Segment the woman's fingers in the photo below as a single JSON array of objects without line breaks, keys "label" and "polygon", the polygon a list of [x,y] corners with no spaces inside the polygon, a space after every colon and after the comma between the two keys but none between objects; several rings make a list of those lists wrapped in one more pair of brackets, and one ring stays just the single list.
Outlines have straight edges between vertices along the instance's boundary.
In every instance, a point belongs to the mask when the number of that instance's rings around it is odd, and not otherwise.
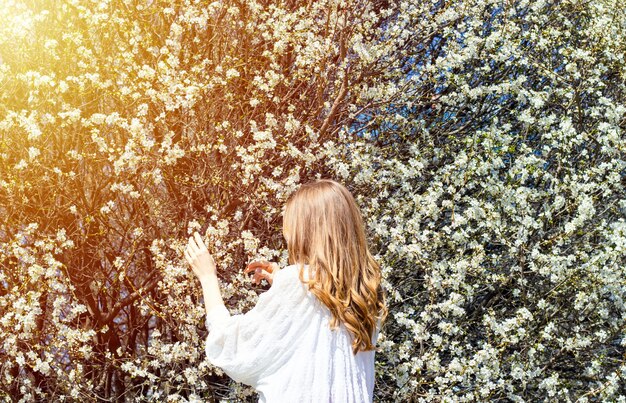
[{"label": "woman's fingers", "polygon": [[256,283],[262,279],[262,278],[266,278],[270,283],[272,279],[274,272],[279,269],[279,265],[274,262],[270,262],[264,259],[250,262],[244,270],[244,274],[255,272],[254,278]]},{"label": "woman's fingers", "polygon": [[274,268],[278,266],[276,263],[272,263],[265,260],[259,261],[254,261],[248,264],[244,271],[245,274],[249,273],[254,271],[254,281],[257,285],[262,279],[266,279],[268,282],[272,282]]},{"label": "woman's fingers", "polygon": [[[201,255],[209,252],[206,246],[197,232],[196,232],[191,236],[189,237],[189,241],[187,246],[184,251],[186,259],[188,260],[190,264],[194,261]],[[211,255],[209,260],[213,260]]]},{"label": "woman's fingers", "polygon": [[249,263],[245,270],[245,273],[248,273],[259,268],[265,268],[270,264],[266,261],[254,261],[250,263]]},{"label": "woman's fingers", "polygon": [[215,275],[217,274],[217,269],[215,260],[207,248],[199,234],[196,232],[189,238],[189,242],[184,251],[184,256],[186,260],[191,267],[194,273],[201,281],[208,276]]},{"label": "woman's fingers", "polygon": [[193,236],[190,236],[189,238],[188,247],[192,255],[194,254],[198,254],[199,250],[198,246],[197,246]]},{"label": "woman's fingers", "polygon": [[199,234],[195,231],[193,235],[189,237],[189,246],[192,250],[194,252],[197,254],[207,251],[207,248]]},{"label": "woman's fingers", "polygon": [[206,246],[203,241],[199,233],[198,232],[194,232],[194,238],[195,240],[199,251],[202,252],[208,251]]},{"label": "woman's fingers", "polygon": [[261,282],[262,279],[266,279],[266,281],[270,282],[271,278],[271,274],[266,271],[261,269],[257,269],[255,272],[255,281],[257,284]]}]

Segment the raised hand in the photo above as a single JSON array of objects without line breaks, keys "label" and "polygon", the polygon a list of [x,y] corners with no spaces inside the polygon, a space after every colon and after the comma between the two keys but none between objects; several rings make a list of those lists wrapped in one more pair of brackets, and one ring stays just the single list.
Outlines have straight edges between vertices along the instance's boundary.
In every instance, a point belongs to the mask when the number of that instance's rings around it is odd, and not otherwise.
[{"label": "raised hand", "polygon": [[254,261],[248,264],[248,265],[244,271],[246,274],[254,271],[254,280],[255,284],[259,284],[262,279],[266,279],[271,285],[272,283],[274,274],[279,270],[278,264],[273,262],[269,262],[266,260],[262,260],[258,261]]},{"label": "raised hand", "polygon": [[189,238],[189,242],[185,250],[184,254],[187,261],[191,266],[194,273],[201,281],[211,275],[216,275],[216,265],[212,256],[208,251],[206,246],[200,236],[198,232],[194,232],[193,236]]}]

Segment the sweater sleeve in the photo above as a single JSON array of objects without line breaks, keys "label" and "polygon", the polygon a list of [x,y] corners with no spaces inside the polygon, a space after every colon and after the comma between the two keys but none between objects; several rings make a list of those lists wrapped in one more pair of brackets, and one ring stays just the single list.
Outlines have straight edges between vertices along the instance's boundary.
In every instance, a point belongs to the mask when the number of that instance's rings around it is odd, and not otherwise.
[{"label": "sweater sleeve", "polygon": [[259,296],[257,304],[245,314],[231,316],[225,306],[221,304],[211,308],[206,317],[206,325],[209,332],[206,341],[206,352],[208,361],[213,365],[219,367],[234,380],[255,387],[261,376],[271,372],[280,362],[285,360],[298,342],[299,322],[304,322],[307,310],[306,295],[302,283],[294,281],[280,270],[275,276],[271,288]]}]

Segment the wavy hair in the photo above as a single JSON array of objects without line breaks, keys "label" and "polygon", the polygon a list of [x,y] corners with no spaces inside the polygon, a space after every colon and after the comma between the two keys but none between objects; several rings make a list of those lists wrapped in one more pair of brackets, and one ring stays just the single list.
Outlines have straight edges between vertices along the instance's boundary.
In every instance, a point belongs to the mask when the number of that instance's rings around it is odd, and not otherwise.
[{"label": "wavy hair", "polygon": [[[283,216],[283,235],[287,243],[290,264],[300,264],[299,278],[318,299],[330,310],[332,317],[330,328],[335,329],[341,321],[353,336],[353,353],[375,349],[371,341],[378,319],[382,322],[387,316],[386,297],[381,285],[381,268],[369,251],[361,212],[350,192],[338,182],[328,179],[319,179],[311,182],[303,184],[288,197]],[[308,264],[314,273],[307,281],[303,277],[304,264]]]}]

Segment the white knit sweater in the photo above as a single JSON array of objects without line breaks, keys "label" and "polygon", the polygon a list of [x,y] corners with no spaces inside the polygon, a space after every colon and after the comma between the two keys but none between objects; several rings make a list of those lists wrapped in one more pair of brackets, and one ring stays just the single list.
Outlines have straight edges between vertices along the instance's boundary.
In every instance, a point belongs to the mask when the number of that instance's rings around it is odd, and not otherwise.
[{"label": "white knit sweater", "polygon": [[[352,336],[342,323],[335,331],[329,328],[330,310],[316,298],[298,278],[298,266],[292,265],[276,272],[271,288],[259,296],[256,306],[243,315],[231,315],[222,303],[212,308],[207,315],[206,322],[209,333],[206,342],[206,354],[210,363],[220,368],[234,380],[254,387],[259,392],[259,402],[275,403],[280,402],[372,402],[374,383],[374,351],[360,351],[355,356],[352,352]],[[374,345],[378,337],[379,328],[371,338]]]}]

